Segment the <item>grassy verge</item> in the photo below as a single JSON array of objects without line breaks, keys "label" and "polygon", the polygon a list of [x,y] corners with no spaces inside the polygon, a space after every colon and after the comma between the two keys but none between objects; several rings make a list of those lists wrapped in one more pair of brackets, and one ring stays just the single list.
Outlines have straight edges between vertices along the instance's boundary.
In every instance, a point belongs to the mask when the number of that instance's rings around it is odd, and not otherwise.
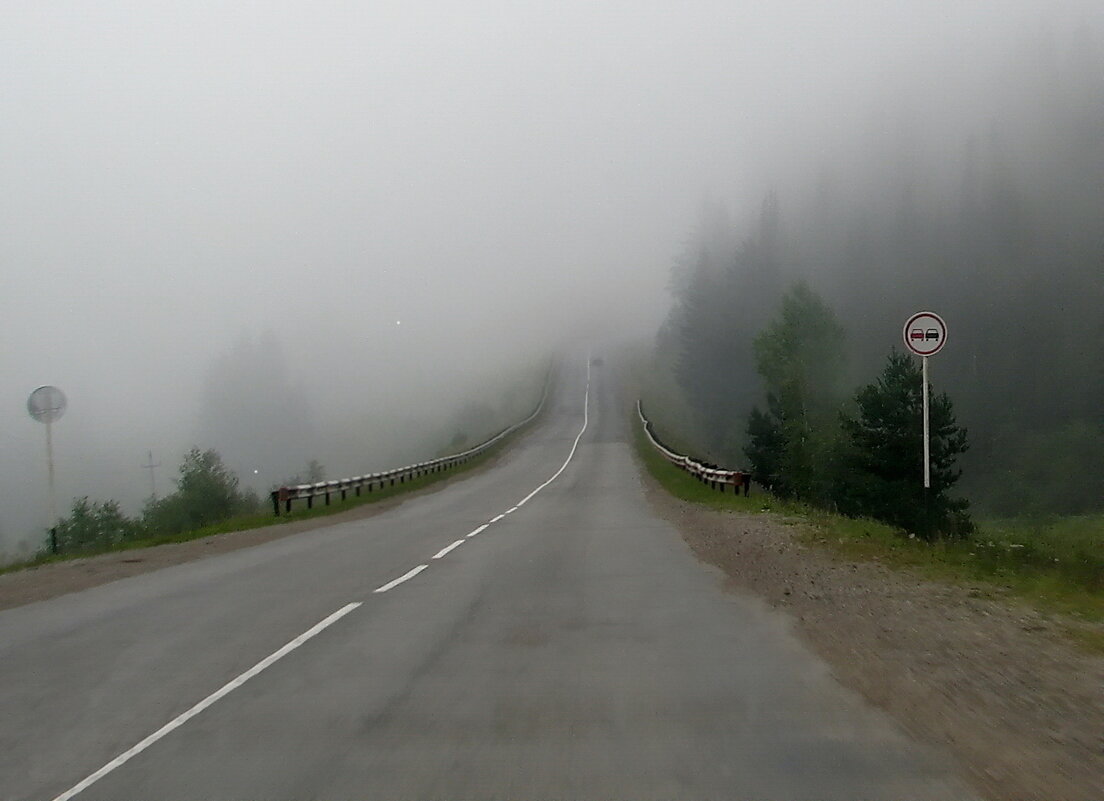
[{"label": "grassy verge", "polygon": [[[755,489],[748,498],[711,489],[668,462],[650,446],[638,422],[634,427],[636,448],[648,471],[671,495],[715,509],[747,513],[773,513],[784,523],[800,526],[805,541],[828,547],[850,559],[876,561],[891,567],[908,568],[928,578],[969,585],[980,596],[1018,598],[1047,611],[1063,613],[1085,621],[1104,621],[1104,515],[1063,518],[1047,521],[984,521],[970,541],[931,544],[905,536],[891,526],[872,520],[846,518],[800,504],[783,501]],[[1104,636],[1098,631],[1072,627],[1069,634],[1084,646],[1104,652]]]},{"label": "grassy verge", "polygon": [[236,516],[203,528],[174,534],[157,535],[120,542],[111,546],[55,555],[44,553],[31,560],[0,567],[1,574],[52,563],[98,555],[184,542],[217,535],[227,534],[276,525],[280,525],[332,515],[420,490],[477,468],[493,458],[507,447],[521,434],[540,419],[539,416],[527,426],[512,433],[468,462],[444,472],[424,475],[393,486],[378,488],[370,493],[364,492],[358,497],[350,493],[345,501],[340,501],[340,493],[336,493],[330,506],[325,506],[322,498],[316,498],[313,508],[307,509],[304,501],[295,502],[300,507],[276,517],[271,510]]}]

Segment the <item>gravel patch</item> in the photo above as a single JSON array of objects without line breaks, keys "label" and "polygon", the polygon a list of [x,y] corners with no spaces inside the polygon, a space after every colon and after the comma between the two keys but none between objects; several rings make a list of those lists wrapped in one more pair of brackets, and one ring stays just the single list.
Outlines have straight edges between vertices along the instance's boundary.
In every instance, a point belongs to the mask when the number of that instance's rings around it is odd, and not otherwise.
[{"label": "gravel patch", "polygon": [[895,718],[914,738],[953,754],[976,789],[990,799],[1104,799],[1104,658],[1079,651],[1062,636],[1063,621],[1013,602],[980,597],[991,589],[937,583],[874,563],[846,561],[827,549],[802,544],[799,530],[774,516],[715,511],[672,498],[642,469],[650,501],[659,514],[676,525],[700,559],[724,570],[730,589],[753,592],[793,618],[795,630],[830,666],[837,679]]}]

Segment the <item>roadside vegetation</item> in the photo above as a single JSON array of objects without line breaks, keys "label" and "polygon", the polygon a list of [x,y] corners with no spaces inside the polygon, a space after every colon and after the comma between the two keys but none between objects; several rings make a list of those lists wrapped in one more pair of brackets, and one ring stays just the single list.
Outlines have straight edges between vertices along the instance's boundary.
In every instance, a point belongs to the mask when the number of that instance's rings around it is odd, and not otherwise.
[{"label": "roadside vegetation", "polygon": [[752,341],[756,364],[766,390],[766,410],[753,406],[747,419],[745,456],[754,478],[778,496],[853,517],[872,517],[927,540],[966,538],[973,530],[966,500],[951,494],[962,472],[956,468],[956,459],[969,449],[966,430],[957,425],[951,398],[945,393],[933,394],[930,403],[931,433],[931,489],[924,489],[921,479],[923,414],[921,369],[917,358],[891,350],[877,378],[848,397],[845,388],[845,331],[830,307],[805,284],[799,282],[784,294],[778,313]]},{"label": "roadside vegetation", "polygon": [[[972,586],[979,595],[1020,598],[1045,610],[1064,613],[1089,621],[1104,621],[1104,515],[978,521],[974,532],[968,538],[946,538],[929,541],[908,534],[903,528],[869,518],[851,517],[818,508],[804,501],[779,498],[755,484],[749,497],[715,491],[667,461],[651,447],[638,423],[634,428],[636,450],[651,475],[673,496],[718,510],[749,514],[771,514],[782,523],[800,527],[805,542],[830,548],[845,558],[876,561],[891,567],[910,569],[928,578]],[[1069,634],[1094,650],[1104,650],[1104,645],[1096,633],[1073,628]]]},{"label": "roadside vegetation", "polygon": [[[784,521],[801,523],[809,539],[828,545],[850,557],[916,569],[930,577],[985,583],[989,592],[1013,594],[1053,610],[1069,612],[1096,620],[1104,619],[1104,512],[1078,505],[1072,515],[1023,511],[1018,515],[972,515],[967,500],[955,491],[962,474],[957,462],[971,448],[967,431],[957,423],[954,405],[948,394],[931,392],[931,489],[922,487],[922,377],[918,358],[891,349],[874,381],[849,392],[846,387],[846,332],[829,305],[806,284],[799,282],[784,293],[773,317],[745,345],[756,367],[766,401],[762,408],[752,400],[744,424],[742,457],[728,456],[725,467],[750,469],[758,489],[750,499],[716,493],[652,453],[642,454],[652,473],[676,496],[718,508],[780,514]],[[659,414],[672,409],[673,422],[658,425],[666,436],[671,428],[693,431],[694,406],[670,401],[680,393],[669,387],[660,395]]]},{"label": "roadside vegetation", "polygon": [[[58,553],[52,553],[49,544],[32,560],[0,567],[0,574],[44,564],[105,553],[157,546],[328,516],[414,492],[448,480],[457,475],[477,468],[496,456],[523,432],[525,428],[517,430],[466,463],[443,472],[423,475],[392,486],[378,487],[359,496],[351,494],[343,502],[337,495],[328,507],[319,498],[310,510],[302,502],[290,512],[275,517],[267,498],[262,499],[252,490],[240,491],[238,478],[226,468],[218,451],[194,448],[185,456],[179,468],[176,491],[162,499],[151,499],[137,517],[126,517],[114,500],[96,501],[86,497],[74,499],[70,513],[59,522],[57,529]],[[299,474],[288,479],[283,484],[322,481],[325,477],[325,468],[314,459]],[[467,434],[459,433],[455,439],[467,442]],[[441,455],[455,451],[446,447]]]}]

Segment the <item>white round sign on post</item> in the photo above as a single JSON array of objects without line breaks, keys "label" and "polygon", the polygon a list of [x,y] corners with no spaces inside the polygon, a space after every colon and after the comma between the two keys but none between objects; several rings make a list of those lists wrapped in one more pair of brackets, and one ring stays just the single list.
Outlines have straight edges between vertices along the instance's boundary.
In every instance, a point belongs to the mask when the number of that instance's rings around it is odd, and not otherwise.
[{"label": "white round sign on post", "polygon": [[912,315],[905,324],[903,331],[904,342],[907,348],[915,354],[924,357],[935,355],[942,349],[946,341],[947,333],[946,324],[942,318],[933,312],[923,311]]},{"label": "white round sign on post", "polygon": [[55,386],[45,385],[37,388],[30,395],[27,402],[28,411],[32,418],[42,423],[48,424],[58,421],[66,410],[67,402],[64,393]]}]

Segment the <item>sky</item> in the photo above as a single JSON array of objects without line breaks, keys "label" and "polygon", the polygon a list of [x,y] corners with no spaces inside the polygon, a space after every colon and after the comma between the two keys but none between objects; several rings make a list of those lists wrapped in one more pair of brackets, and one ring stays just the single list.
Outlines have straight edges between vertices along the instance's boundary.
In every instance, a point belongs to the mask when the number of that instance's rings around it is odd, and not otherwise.
[{"label": "sky", "polygon": [[909,86],[925,124],[941,124],[968,110],[976,93],[997,89],[984,69],[1023,34],[1053,18],[1100,17],[1094,3],[1021,0],[778,2],[238,2],[0,2],[0,377],[0,557],[41,529],[45,502],[43,430],[24,411],[27,394],[42,383],[62,387],[71,404],[56,428],[61,506],[77,494],[119,498],[132,509],[145,494],[149,476],[139,468],[149,449],[166,463],[163,483],[187,446],[225,447],[199,439],[229,353],[272,362],[256,392],[284,391],[305,396],[322,461],[343,420],[355,415],[368,452],[374,452],[372,422],[444,418],[453,406],[525,375],[567,337],[652,332],[666,314],[670,266],[704,202],[722,201],[738,215],[756,207],[769,187],[800,181],[873,118],[901,125],[893,110],[898,88]]}]

